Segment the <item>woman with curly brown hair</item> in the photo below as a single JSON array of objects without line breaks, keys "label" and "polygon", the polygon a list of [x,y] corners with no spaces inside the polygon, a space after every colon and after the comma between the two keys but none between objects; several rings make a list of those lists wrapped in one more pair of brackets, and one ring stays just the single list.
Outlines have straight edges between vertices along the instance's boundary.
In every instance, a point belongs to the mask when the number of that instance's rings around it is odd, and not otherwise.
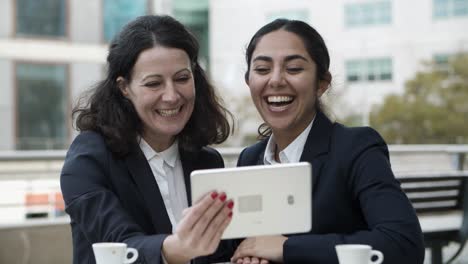
[{"label": "woman with curly brown hair", "polygon": [[196,169],[218,168],[225,166],[219,153],[206,145],[221,143],[229,136],[230,128],[227,118],[230,114],[219,102],[214,90],[198,62],[198,43],[182,24],[168,16],[143,16],[131,22],[111,42],[107,59],[107,77],[97,85],[86,104],[75,107],[73,114],[76,118],[76,125],[80,133],[75,139],[68,151],[61,175],[61,186],[66,205],[66,211],[71,218],[74,254],[74,263],[95,263],[92,246],[96,242],[123,242],[139,251],[138,263],[186,263],[194,259],[196,263],[216,262],[228,260],[230,256],[219,247],[221,235],[230,222],[234,203],[223,193],[213,192],[191,205],[190,196],[190,172]]}]

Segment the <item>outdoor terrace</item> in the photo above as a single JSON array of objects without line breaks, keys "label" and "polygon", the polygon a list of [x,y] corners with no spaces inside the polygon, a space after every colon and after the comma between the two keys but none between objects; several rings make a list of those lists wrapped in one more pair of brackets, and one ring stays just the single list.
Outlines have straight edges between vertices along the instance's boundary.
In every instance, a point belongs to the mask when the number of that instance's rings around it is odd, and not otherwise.
[{"label": "outdoor terrace", "polygon": [[[0,153],[0,263],[29,263],[40,264],[71,263],[71,237],[68,218],[64,211],[64,206],[60,191],[59,177],[66,151],[5,151]],[[468,145],[389,145],[392,166],[397,178],[405,175],[461,172],[468,169]],[[235,166],[237,157],[242,149],[236,148],[218,148],[225,160],[226,166],[230,167]],[[432,229],[437,228],[438,223],[425,219],[422,227]],[[465,249],[456,263],[468,263],[468,249]],[[461,223],[460,218],[453,217],[443,220],[449,224],[454,225]],[[449,256],[458,248],[454,245],[446,248],[443,254]],[[430,263],[430,256],[426,254],[426,263]]]}]

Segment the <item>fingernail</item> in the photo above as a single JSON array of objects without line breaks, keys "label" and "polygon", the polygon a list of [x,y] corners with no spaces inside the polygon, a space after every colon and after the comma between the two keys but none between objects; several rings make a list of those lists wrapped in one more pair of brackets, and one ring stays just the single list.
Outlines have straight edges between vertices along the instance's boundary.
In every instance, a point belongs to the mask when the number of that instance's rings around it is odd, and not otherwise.
[{"label": "fingernail", "polygon": [[231,212],[233,211],[229,212],[228,217],[232,217],[233,213]]},{"label": "fingernail", "polygon": [[233,201],[229,201],[227,205],[228,208],[231,209],[233,208],[234,204],[234,202]]},{"label": "fingernail", "polygon": [[225,193],[224,193],[220,195],[219,199],[223,202],[227,199],[225,198],[227,198]]},{"label": "fingernail", "polygon": [[212,199],[215,199],[218,195],[218,193],[216,192],[212,192],[211,195]]}]

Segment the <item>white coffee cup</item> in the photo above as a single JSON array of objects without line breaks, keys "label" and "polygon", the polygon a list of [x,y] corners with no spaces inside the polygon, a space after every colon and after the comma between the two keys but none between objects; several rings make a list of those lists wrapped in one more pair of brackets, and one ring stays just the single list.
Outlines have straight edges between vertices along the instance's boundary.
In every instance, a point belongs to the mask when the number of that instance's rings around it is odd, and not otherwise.
[{"label": "white coffee cup", "polygon": [[[336,245],[335,248],[337,253],[338,259],[340,264],[379,264],[383,262],[384,257],[381,251],[376,250],[372,250],[371,246],[367,245],[353,244],[343,244],[341,245]],[[374,256],[378,258],[372,261],[372,259]]]},{"label": "white coffee cup", "polygon": [[[125,243],[101,242],[103,243],[95,243],[92,245],[95,258],[97,264],[126,264],[133,263],[138,257],[138,251],[133,248],[127,248],[127,244]],[[132,257],[128,258],[128,253],[132,253]]]}]

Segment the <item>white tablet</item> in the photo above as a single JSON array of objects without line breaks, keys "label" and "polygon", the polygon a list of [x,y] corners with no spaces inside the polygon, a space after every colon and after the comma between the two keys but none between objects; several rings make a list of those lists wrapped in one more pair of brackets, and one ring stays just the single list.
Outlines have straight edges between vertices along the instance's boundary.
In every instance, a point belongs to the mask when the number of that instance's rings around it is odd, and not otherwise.
[{"label": "white tablet", "polygon": [[197,201],[204,195],[213,191],[226,192],[227,197],[234,200],[233,220],[223,234],[223,239],[239,238],[266,235],[301,233],[310,231],[312,222],[312,180],[311,165],[306,162],[295,163],[219,169],[198,170],[191,173],[191,189],[192,201]]}]

